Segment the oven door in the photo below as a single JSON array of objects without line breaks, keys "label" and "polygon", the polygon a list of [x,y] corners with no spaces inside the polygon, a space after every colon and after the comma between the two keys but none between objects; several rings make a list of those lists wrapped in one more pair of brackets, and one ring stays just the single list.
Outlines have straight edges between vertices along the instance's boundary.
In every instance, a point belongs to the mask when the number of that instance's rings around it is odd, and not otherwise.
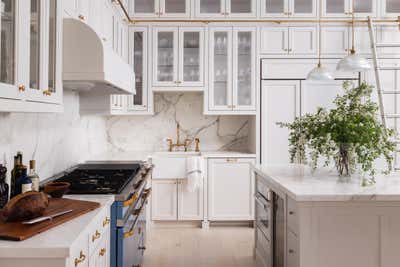
[{"label": "oven door", "polygon": [[117,267],[135,267],[142,266],[145,247],[146,219],[145,211],[148,200],[150,193],[150,189],[139,199],[134,210],[124,226],[117,229],[117,234],[118,238],[117,243]]},{"label": "oven door", "polygon": [[272,206],[269,200],[259,193],[257,193],[255,197],[256,205],[256,225],[263,233],[268,240],[269,241],[273,240],[272,239],[272,234],[273,226],[272,215],[273,209],[272,211]]}]

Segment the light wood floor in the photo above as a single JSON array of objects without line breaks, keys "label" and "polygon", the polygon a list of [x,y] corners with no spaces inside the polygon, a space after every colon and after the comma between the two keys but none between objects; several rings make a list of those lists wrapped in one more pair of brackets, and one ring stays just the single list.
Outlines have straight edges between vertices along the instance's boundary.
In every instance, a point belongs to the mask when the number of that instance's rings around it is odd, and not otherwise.
[{"label": "light wood floor", "polygon": [[197,228],[154,228],[150,230],[147,240],[146,250],[145,254],[144,267],[221,267],[255,267],[255,263],[253,257],[254,235],[254,229],[247,227],[212,227],[208,230],[204,230]]}]

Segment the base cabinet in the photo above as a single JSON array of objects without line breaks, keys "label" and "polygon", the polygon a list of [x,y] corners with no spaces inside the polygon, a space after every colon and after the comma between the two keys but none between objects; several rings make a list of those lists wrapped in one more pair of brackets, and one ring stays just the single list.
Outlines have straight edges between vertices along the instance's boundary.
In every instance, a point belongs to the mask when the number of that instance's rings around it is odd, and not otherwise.
[{"label": "base cabinet", "polygon": [[254,202],[253,198],[254,192],[254,177],[250,170],[251,164],[255,162],[255,160],[250,158],[217,158],[208,160],[208,219],[211,221],[225,221],[254,220]]},{"label": "base cabinet", "polygon": [[177,179],[167,180],[161,179],[159,180],[152,180],[152,187],[152,220],[159,221],[178,221],[203,220],[203,188],[200,188],[194,192],[189,192],[186,187],[187,179]]}]

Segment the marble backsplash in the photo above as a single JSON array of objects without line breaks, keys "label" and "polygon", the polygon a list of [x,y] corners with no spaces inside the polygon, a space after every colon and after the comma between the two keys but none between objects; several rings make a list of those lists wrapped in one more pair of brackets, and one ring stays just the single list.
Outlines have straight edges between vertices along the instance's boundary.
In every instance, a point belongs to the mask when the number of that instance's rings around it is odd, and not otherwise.
[{"label": "marble backsplash", "polygon": [[[176,142],[176,123],[179,123],[181,127],[181,141],[188,139],[200,138],[200,149],[204,151],[220,151],[224,150],[249,151],[249,134],[250,116],[207,116],[203,115],[203,95],[196,93],[157,93],[155,96],[155,114],[152,116],[114,116],[108,117],[106,122],[107,134],[107,139],[110,150],[117,151],[154,151],[167,150],[166,138],[171,138]],[[194,144],[192,144],[192,149],[194,149]]]},{"label": "marble backsplash", "polygon": [[47,178],[72,166],[87,159],[92,155],[100,153],[107,149],[106,126],[104,117],[86,116],[83,117],[79,115],[79,95],[68,91],[64,93],[64,113],[54,114],[4,113],[0,113],[0,164],[6,162],[8,170],[11,170],[13,163],[13,156],[18,151],[24,152],[24,163],[26,166],[31,158],[37,160],[37,170],[41,178]]}]

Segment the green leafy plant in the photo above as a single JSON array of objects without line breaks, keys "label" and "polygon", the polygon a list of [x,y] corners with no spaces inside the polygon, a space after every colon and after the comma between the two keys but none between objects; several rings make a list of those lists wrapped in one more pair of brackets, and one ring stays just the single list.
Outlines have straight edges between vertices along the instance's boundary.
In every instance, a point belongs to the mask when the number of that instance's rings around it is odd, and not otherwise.
[{"label": "green leafy plant", "polygon": [[307,114],[304,116],[296,118],[293,123],[286,123],[280,122],[277,124],[290,130],[289,140],[290,144],[289,150],[292,162],[301,163],[308,163],[314,171],[318,167],[318,163],[321,158],[324,159],[324,166],[328,166],[333,160],[335,164],[340,176],[351,176],[359,168],[363,174],[368,176],[368,183],[375,183],[376,170],[373,163],[379,158],[383,157],[387,164],[387,168],[382,172],[387,174],[392,170],[393,154],[396,146],[393,141],[394,131],[384,127],[377,116],[378,106],[371,98],[373,87],[365,83],[357,87],[353,87],[351,82],[343,83],[344,95],[338,95],[334,101],[336,107],[330,110],[319,107],[315,114]]}]

